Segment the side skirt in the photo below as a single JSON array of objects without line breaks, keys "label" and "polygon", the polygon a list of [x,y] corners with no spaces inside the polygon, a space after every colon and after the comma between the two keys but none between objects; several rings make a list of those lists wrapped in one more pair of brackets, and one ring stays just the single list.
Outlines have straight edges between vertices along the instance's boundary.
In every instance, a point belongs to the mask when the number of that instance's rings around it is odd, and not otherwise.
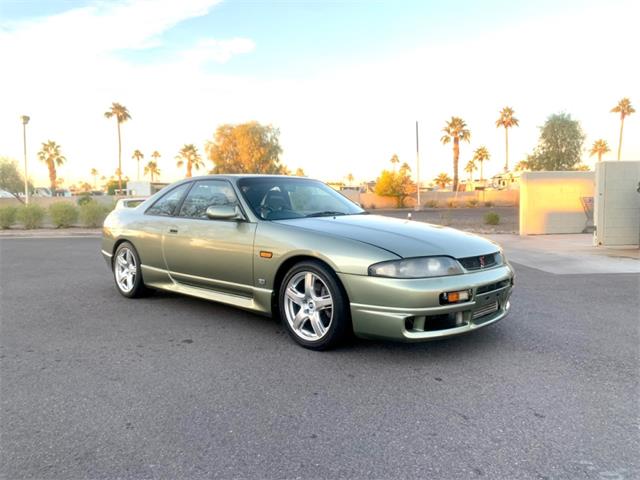
[{"label": "side skirt", "polygon": [[167,270],[151,267],[146,265],[142,265],[142,271],[145,285],[154,288],[173,292],[233,306],[269,316],[272,314],[271,307],[272,290],[248,286],[247,289],[253,294],[249,296],[238,295],[207,288],[176,282]]}]

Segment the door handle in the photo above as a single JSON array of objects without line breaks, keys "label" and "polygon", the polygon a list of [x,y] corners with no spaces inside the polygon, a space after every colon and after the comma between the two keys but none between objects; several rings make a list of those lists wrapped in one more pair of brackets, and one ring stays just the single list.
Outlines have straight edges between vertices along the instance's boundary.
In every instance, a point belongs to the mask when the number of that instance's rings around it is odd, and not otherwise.
[{"label": "door handle", "polygon": [[173,234],[177,234],[178,233],[178,229],[174,227],[170,227],[172,228],[169,228],[169,233]]}]

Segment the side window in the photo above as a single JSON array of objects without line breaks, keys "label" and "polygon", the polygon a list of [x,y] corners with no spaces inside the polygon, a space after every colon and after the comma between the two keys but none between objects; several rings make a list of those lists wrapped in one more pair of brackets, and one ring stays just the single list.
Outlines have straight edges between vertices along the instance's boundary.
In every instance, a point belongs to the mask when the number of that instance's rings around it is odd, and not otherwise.
[{"label": "side window", "polygon": [[238,203],[237,198],[232,187],[228,182],[219,180],[205,180],[196,182],[185,199],[180,210],[179,217],[185,217],[203,219],[207,219],[206,211],[209,206],[228,205],[234,205]]},{"label": "side window", "polygon": [[191,184],[187,183],[175,188],[156,201],[145,213],[152,215],[169,216],[173,215],[183,196]]}]

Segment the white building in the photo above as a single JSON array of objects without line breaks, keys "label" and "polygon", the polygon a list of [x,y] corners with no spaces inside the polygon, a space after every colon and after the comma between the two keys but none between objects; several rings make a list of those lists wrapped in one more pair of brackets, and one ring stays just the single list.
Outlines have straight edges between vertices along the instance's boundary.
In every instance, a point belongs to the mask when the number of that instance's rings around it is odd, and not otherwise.
[{"label": "white building", "polygon": [[161,190],[169,184],[167,183],[156,182],[142,181],[128,181],[126,189],[126,194],[130,196],[145,197],[150,196],[156,193]]}]

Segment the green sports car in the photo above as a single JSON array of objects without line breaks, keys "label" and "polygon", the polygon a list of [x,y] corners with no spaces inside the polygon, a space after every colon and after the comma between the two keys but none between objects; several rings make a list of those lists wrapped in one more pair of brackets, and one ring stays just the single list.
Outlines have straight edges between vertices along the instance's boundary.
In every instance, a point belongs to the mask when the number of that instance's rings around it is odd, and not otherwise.
[{"label": "green sports car", "polygon": [[292,338],[304,347],[321,350],[333,347],[353,333],[360,337],[412,341],[430,340],[469,332],[501,320],[509,312],[514,273],[499,246],[484,238],[441,226],[368,214],[362,208],[320,181],[297,177],[257,175],[212,175],[178,181],[135,207],[115,209],[104,221],[102,253],[114,275],[116,287],[124,297],[139,297],[152,287],[224,303],[263,314],[279,316]]}]

